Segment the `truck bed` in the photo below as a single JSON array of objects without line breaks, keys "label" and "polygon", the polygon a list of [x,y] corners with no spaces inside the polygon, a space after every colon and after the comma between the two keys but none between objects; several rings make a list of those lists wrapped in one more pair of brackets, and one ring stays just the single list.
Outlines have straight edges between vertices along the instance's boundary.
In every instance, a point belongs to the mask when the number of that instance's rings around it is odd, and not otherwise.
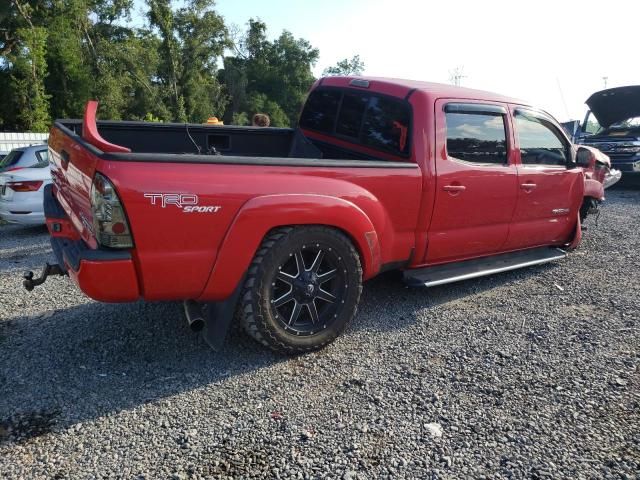
[{"label": "truck bed", "polygon": [[[263,159],[281,159],[276,162],[266,162],[266,164],[282,164],[286,158],[371,161],[380,159],[351,150],[306,139],[299,129],[263,127],[217,126],[197,124],[159,123],[128,121],[98,121],[97,125],[99,134],[107,141],[113,144],[129,148],[131,152],[125,157],[140,161],[151,159],[155,161],[171,161],[203,163],[246,163],[247,159],[254,158],[249,163],[259,162],[264,163]],[[66,132],[80,138],[82,133],[82,120],[57,120],[56,126]],[[231,161],[232,157],[244,157],[244,161]],[[111,160],[124,159],[125,155],[118,155]]]},{"label": "truck bed", "polygon": [[[49,142],[55,198],[65,213],[65,242],[93,251],[105,250],[96,240],[91,198],[92,183],[97,172],[105,175],[112,183],[123,205],[134,241],[126,267],[131,284],[138,284],[137,288],[122,287],[123,281],[113,283],[110,291],[95,291],[85,287],[89,295],[100,301],[130,301],[140,297],[150,300],[169,300],[200,299],[210,301],[228,298],[236,287],[264,236],[274,227],[293,224],[329,224],[348,233],[363,253],[363,277],[368,279],[386,265],[404,263],[410,259],[415,241],[422,186],[422,172],[415,162],[382,160],[357,154],[361,158],[328,158],[297,131],[289,129],[189,125],[189,135],[184,124],[157,124],[141,122],[98,122],[91,141],[83,135],[83,120],[62,120],[55,123]],[[160,204],[149,199],[168,195],[187,195],[201,210],[187,212],[174,204]],[[215,144],[220,154],[202,152]],[[69,272],[79,278],[91,269]]]}]

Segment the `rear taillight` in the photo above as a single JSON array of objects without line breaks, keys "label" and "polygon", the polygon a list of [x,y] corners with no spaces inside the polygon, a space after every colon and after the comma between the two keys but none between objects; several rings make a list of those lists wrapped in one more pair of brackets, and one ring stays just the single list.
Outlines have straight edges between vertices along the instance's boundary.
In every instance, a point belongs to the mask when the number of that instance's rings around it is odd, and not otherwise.
[{"label": "rear taillight", "polygon": [[96,173],[93,182],[91,192],[91,206],[93,218],[93,224],[97,241],[104,246],[114,248],[129,248],[133,247],[133,241],[123,207],[113,185],[106,177],[99,173]]},{"label": "rear taillight", "polygon": [[5,169],[5,173],[8,172],[20,170],[21,170],[25,167],[14,167],[12,168],[8,168],[6,171]]},{"label": "rear taillight", "polygon": [[16,182],[9,182],[6,184],[8,188],[10,188],[16,192],[34,192],[39,190],[43,183],[43,181],[20,181]]}]

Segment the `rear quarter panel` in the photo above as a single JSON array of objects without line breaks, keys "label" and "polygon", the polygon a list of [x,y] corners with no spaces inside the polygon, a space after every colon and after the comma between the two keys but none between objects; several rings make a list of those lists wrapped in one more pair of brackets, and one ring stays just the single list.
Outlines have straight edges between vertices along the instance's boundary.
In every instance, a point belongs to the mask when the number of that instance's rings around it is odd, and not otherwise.
[{"label": "rear quarter panel", "polygon": [[[415,231],[421,199],[422,180],[419,168],[344,168],[209,164],[192,164],[104,161],[97,168],[113,182],[125,207],[135,242],[134,256],[144,298],[151,300],[164,300],[194,298],[213,300],[225,298],[239,280],[237,272],[244,272],[264,235],[274,227],[304,223],[321,223],[340,227],[346,225],[346,210],[334,209],[328,215],[321,198],[339,199],[359,210],[371,221],[376,233],[379,251],[378,265],[367,263],[366,279],[377,272],[381,264],[408,260],[415,242]],[[219,207],[216,212],[188,213],[174,205],[153,204],[147,194],[197,194],[199,205]],[[228,232],[243,208],[251,208],[254,221],[243,223],[243,235],[235,242]],[[234,273],[214,271],[213,281],[208,281],[223,246],[226,263],[238,263]],[[258,199],[290,196],[284,203]],[[363,238],[355,242],[362,251]]]}]

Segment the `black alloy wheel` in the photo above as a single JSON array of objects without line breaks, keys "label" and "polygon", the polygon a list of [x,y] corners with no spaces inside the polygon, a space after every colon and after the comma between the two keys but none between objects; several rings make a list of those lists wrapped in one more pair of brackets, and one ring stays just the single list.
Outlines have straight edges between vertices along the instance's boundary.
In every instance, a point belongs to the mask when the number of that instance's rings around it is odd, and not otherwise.
[{"label": "black alloy wheel", "polygon": [[268,234],[263,241],[249,269],[243,290],[240,308],[241,319],[248,334],[261,343],[275,350],[289,354],[306,352],[320,348],[333,341],[343,330],[355,314],[362,288],[362,270],[359,256],[349,238],[339,231],[331,228],[319,226],[280,227]]},{"label": "black alloy wheel", "polygon": [[344,303],[343,297],[348,285],[345,281],[347,271],[345,261],[330,247],[317,243],[313,245],[304,245],[298,250],[290,254],[288,259],[279,267],[271,286],[270,299],[274,315],[286,330],[299,335],[312,335],[318,331],[326,328],[337,316],[339,304]]}]

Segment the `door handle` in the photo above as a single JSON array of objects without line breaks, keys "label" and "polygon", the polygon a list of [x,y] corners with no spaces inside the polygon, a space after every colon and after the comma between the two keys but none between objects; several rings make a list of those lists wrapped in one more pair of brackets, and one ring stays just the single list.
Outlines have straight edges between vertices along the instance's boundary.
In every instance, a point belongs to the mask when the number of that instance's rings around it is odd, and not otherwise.
[{"label": "door handle", "polygon": [[466,190],[466,187],[463,185],[445,185],[444,187],[443,185],[443,190],[450,192],[461,192]]},{"label": "door handle", "polygon": [[521,183],[521,188],[527,190],[535,189],[538,186],[534,183],[523,183],[522,185]]}]

